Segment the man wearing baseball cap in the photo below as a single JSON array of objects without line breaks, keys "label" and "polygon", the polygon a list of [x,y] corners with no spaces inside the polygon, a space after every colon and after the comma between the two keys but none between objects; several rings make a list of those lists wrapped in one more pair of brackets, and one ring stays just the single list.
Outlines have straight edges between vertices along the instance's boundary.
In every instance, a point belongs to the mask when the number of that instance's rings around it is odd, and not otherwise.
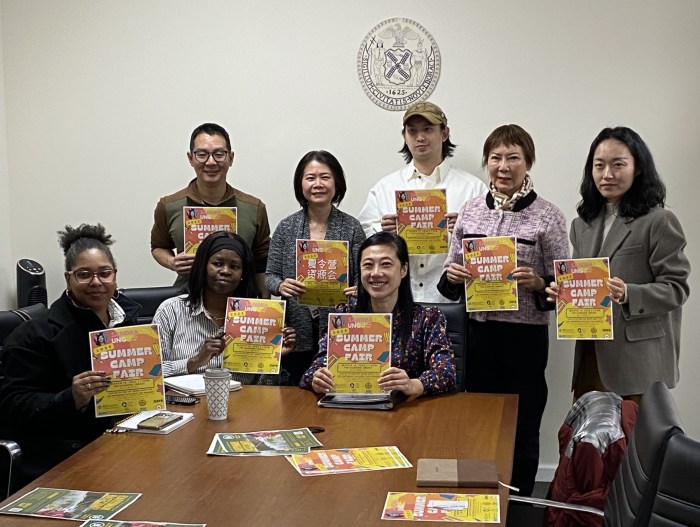
[{"label": "man wearing baseball cap", "polygon": [[[446,115],[438,106],[430,102],[416,102],[408,108],[403,117],[403,131],[404,146],[400,151],[408,164],[402,169],[384,177],[370,190],[365,204],[358,216],[367,236],[382,230],[396,233],[396,210],[395,191],[424,189],[446,189],[448,227],[451,233],[459,208],[466,200],[486,194],[488,188],[480,179],[451,165],[451,158],[455,145],[450,141]],[[446,254],[410,254],[411,284],[415,302],[451,302],[438,292],[437,288]]]}]

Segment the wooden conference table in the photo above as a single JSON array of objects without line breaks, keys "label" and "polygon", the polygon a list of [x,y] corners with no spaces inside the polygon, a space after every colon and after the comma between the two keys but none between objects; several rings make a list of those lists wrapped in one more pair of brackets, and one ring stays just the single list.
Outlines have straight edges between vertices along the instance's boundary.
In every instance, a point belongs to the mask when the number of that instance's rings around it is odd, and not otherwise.
[{"label": "wooden conference table", "polygon": [[[194,407],[172,407],[176,410],[195,412],[195,419],[168,435],[150,435],[134,433],[106,434],[8,499],[6,503],[37,487],[143,493],[142,497],[114,519],[204,523],[209,527],[250,526],[390,526],[395,523],[380,520],[387,491],[494,492],[488,489],[416,488],[416,466],[418,458],[490,458],[496,460],[501,482],[510,482],[516,419],[517,397],[512,395],[459,393],[403,403],[393,411],[344,410],[317,408],[315,395],[299,388],[244,386],[242,390],[231,394],[228,421],[207,420],[206,400]],[[215,433],[295,428],[314,425],[326,428],[316,436],[328,448],[396,445],[413,464],[413,468],[361,473],[305,477],[300,476],[284,457],[207,457],[206,452]],[[0,524],[21,527],[67,525],[71,522],[39,518],[0,515]],[[501,525],[505,525],[508,492],[501,487]]]}]

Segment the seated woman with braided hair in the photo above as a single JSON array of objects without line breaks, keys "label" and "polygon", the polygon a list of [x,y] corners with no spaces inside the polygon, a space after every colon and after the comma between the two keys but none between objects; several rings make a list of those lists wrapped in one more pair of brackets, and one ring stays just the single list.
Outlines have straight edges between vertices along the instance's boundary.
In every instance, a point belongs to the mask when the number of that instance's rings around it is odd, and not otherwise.
[{"label": "seated woman with braided hair", "polygon": [[100,435],[113,424],[113,418],[96,418],[91,400],[111,384],[106,372],[92,371],[88,333],[102,329],[135,324],[139,306],[118,293],[116,279],[117,267],[110,248],[112,241],[102,225],[81,225],[75,228],[68,226],[58,236],[65,258],[66,291],[53,303],[48,311],[18,327],[7,339],[0,355],[3,380],[0,390],[0,420],[4,433],[17,442],[22,449],[24,474],[19,477],[27,482],[43,473]]}]

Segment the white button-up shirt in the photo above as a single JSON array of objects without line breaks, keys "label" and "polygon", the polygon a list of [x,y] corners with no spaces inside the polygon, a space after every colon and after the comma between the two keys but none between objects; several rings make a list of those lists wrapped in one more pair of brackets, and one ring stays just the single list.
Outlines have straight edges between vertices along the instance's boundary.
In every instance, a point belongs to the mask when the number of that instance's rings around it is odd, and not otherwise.
[{"label": "white button-up shirt", "polygon": [[[358,217],[367,237],[381,230],[381,219],[383,215],[396,214],[395,190],[446,189],[447,207],[448,212],[457,212],[464,202],[473,198],[485,195],[488,189],[484,182],[475,176],[451,166],[450,158],[448,157],[428,176],[419,173],[412,162],[402,169],[382,178],[369,192],[367,200]],[[440,294],[437,288],[447,254],[443,254],[421,254],[409,255],[411,283],[414,300],[418,302],[452,302]]]}]

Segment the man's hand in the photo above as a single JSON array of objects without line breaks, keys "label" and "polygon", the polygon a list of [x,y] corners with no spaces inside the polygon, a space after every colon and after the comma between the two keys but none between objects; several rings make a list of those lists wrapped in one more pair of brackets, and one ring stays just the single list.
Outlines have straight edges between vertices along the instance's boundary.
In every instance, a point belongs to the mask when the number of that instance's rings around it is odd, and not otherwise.
[{"label": "man's hand", "polygon": [[195,255],[185,254],[187,253],[183,252],[176,255],[171,258],[169,268],[180,275],[189,274],[195,258]]},{"label": "man's hand", "polygon": [[396,227],[397,215],[395,214],[388,214],[381,217],[381,227],[383,231],[392,233],[393,234],[397,234],[397,225]]}]

